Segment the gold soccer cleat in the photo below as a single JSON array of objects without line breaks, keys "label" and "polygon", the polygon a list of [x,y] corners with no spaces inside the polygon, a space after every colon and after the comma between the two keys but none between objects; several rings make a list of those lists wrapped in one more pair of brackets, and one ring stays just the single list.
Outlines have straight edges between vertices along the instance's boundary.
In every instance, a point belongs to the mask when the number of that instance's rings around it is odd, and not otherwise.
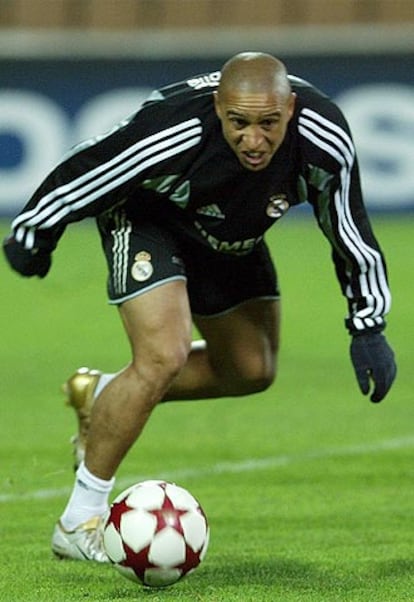
[{"label": "gold soccer cleat", "polygon": [[74,455],[74,468],[76,469],[84,458],[87,439],[90,421],[90,415],[94,400],[94,393],[100,377],[102,373],[98,370],[81,367],[62,386],[63,391],[67,396],[66,404],[73,407],[76,413],[78,422],[78,433],[70,439],[74,447],[73,453]]},{"label": "gold soccer cleat", "polygon": [[80,525],[72,531],[67,531],[59,521],[56,525],[53,533],[51,546],[54,554],[61,559],[91,560],[103,563],[109,561],[104,549],[103,540],[103,521],[102,517],[98,516],[88,520]]}]

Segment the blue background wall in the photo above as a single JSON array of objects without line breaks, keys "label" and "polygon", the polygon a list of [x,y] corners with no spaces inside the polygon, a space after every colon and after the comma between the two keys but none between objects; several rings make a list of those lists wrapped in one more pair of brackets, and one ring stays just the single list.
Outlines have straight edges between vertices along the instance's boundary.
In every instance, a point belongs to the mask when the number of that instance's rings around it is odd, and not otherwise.
[{"label": "blue background wall", "polygon": [[[207,60],[70,60],[0,60],[0,214],[9,215],[18,211],[44,176],[60,159],[70,146],[81,140],[106,130],[126,115],[134,111],[152,88],[206,71],[219,69],[226,58]],[[309,80],[330,95],[341,105],[351,124],[360,159],[364,190],[368,206],[374,210],[393,211],[412,210],[414,206],[414,58],[412,54],[384,55],[296,56],[282,57],[291,73]]]}]

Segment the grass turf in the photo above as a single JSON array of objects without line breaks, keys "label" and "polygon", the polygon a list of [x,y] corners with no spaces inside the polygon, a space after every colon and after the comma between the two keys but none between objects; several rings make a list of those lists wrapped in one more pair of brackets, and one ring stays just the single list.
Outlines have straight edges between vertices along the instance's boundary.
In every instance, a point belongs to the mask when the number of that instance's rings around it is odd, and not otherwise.
[{"label": "grass turf", "polygon": [[[412,236],[410,219],[376,218],[373,224],[387,256],[394,298],[387,334],[397,353],[399,378],[386,401],[376,406],[359,394],[348,356],[349,339],[343,327],[344,303],[335,280],[328,247],[310,219],[285,220],[268,236],[278,265],[283,294],[283,328],[278,380],[267,393],[244,398],[170,404],[157,408],[144,433],[119,470],[117,491],[141,478],[164,477],[189,488],[202,502],[211,523],[211,543],[205,562],[194,574],[166,590],[147,590],[127,581],[110,567],[84,563],[55,561],[49,550],[51,530],[64,505],[73,480],[68,440],[75,427],[74,417],[63,407],[58,385],[79,365],[85,364],[115,371],[128,360],[128,350],[115,309],[105,306],[105,272],[96,235],[89,223],[70,228],[56,253],[52,272],[44,281],[21,279],[1,263],[2,299],[1,325],[0,439],[0,600],[17,602],[169,600],[221,602],[396,602],[414,599],[412,460],[414,441],[411,406],[413,397],[411,280],[413,271]],[[7,223],[2,222],[1,233],[6,233]]]}]

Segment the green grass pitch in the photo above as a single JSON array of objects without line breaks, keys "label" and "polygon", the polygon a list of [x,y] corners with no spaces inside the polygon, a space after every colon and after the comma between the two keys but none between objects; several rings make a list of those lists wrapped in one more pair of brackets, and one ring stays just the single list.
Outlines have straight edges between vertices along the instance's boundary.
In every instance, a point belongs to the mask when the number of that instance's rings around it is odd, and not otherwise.
[{"label": "green grass pitch", "polygon": [[[0,500],[0,601],[11,602],[125,602],[131,600],[205,602],[391,602],[414,601],[414,446],[413,405],[414,401],[412,279],[414,274],[411,217],[375,217],[373,224],[387,256],[394,301],[386,334],[398,354],[399,378],[387,400],[376,406],[359,394],[349,358],[349,340],[342,323],[346,308],[335,279],[328,246],[312,220],[288,218],[275,227],[268,238],[277,262],[283,295],[283,328],[278,380],[267,393],[244,398],[170,404],[157,408],[143,435],[121,467],[115,493],[142,478],[163,477],[188,488],[202,503],[211,523],[211,542],[205,561],[195,573],[166,590],[146,590],[126,580],[111,567],[53,559],[50,550],[51,528],[65,505],[73,480],[69,439],[75,428],[74,416],[64,406],[59,384],[81,364],[115,372],[128,360],[128,349],[115,309],[106,305],[104,265],[93,224],[70,226],[55,256],[53,269],[46,280],[26,280],[12,273],[1,259]],[[1,221],[0,232],[4,236],[9,225]]]}]

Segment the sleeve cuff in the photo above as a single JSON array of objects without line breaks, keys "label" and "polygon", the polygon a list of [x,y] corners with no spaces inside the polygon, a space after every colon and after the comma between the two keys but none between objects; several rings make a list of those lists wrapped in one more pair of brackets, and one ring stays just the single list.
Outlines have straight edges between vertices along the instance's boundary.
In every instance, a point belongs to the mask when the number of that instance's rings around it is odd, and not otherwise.
[{"label": "sleeve cuff", "polygon": [[356,316],[352,316],[345,319],[345,325],[349,332],[353,336],[357,336],[361,334],[365,334],[368,332],[381,332],[385,329],[386,325],[385,319],[381,317],[371,318],[360,318]]}]

